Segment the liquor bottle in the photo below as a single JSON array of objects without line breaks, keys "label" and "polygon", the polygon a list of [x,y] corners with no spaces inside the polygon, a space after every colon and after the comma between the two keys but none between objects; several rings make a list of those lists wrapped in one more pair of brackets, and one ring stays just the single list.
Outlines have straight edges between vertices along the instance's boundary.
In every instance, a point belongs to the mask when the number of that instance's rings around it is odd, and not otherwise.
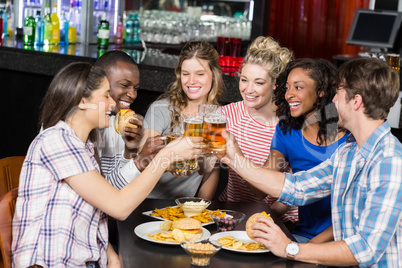
[{"label": "liquor bottle", "polygon": [[4,31],[3,13],[4,12],[3,9],[0,9],[0,45],[3,45]]},{"label": "liquor bottle", "polygon": [[[14,13],[13,6],[11,2],[11,0],[7,0],[5,8],[5,12],[7,13],[7,33],[8,36],[12,36],[14,32]],[[4,30],[5,31],[6,33],[6,30]]]},{"label": "liquor bottle", "polygon": [[3,37],[6,37],[7,35],[7,27],[8,17],[7,12],[4,11],[6,10],[1,10],[3,11],[2,13],[2,17],[1,15],[2,19],[3,23],[2,22],[3,32]]},{"label": "liquor bottle", "polygon": [[140,22],[138,13],[134,14],[133,32],[133,38],[132,42],[135,43],[141,42],[140,34],[141,32],[140,26]]},{"label": "liquor bottle", "polygon": [[36,11],[36,16],[35,20],[36,24],[35,35],[35,41],[34,45],[37,46],[42,46],[44,41],[44,34],[45,28],[44,21],[41,16],[41,11],[39,10]]},{"label": "liquor bottle", "polygon": [[61,13],[60,24],[60,44],[63,45],[68,45],[68,39],[69,27],[69,23],[67,19],[64,11],[62,9]]},{"label": "liquor bottle", "polygon": [[98,27],[97,40],[97,44],[98,48],[102,49],[106,49],[108,48],[109,40],[110,29],[110,25],[106,18],[106,13],[104,13],[102,14],[102,18],[99,22]]},{"label": "liquor bottle", "polygon": [[120,46],[121,45],[123,44],[123,40],[124,28],[123,24],[121,20],[121,18],[122,17],[118,16],[118,21],[119,21],[117,25],[115,41],[115,44]]},{"label": "liquor bottle", "polygon": [[82,28],[81,21],[81,13],[82,1],[80,0],[76,0],[74,6],[75,4],[75,13],[76,21],[77,35],[81,35],[81,26]]},{"label": "liquor bottle", "polygon": [[70,44],[74,44],[76,43],[77,35],[76,12],[74,7],[74,3],[72,3],[70,9],[69,14],[70,12],[69,21],[68,40],[69,45]]},{"label": "liquor bottle", "polygon": [[52,29],[51,40],[50,44],[55,45],[55,44],[59,44],[60,40],[60,29],[59,19],[57,15],[57,4],[54,4],[52,10],[51,19]]},{"label": "liquor bottle", "polygon": [[46,4],[45,10],[45,14],[43,18],[44,22],[44,45],[50,45],[52,33],[52,25],[50,13],[50,5],[48,4]]},{"label": "liquor bottle", "polygon": [[126,44],[130,44],[133,43],[133,31],[134,19],[134,15],[131,13],[130,13],[126,21],[125,30],[125,40],[124,40]]},{"label": "liquor bottle", "polygon": [[35,38],[35,30],[36,24],[35,19],[32,15],[33,11],[32,9],[28,9],[28,16],[25,18],[24,23],[23,31],[24,45],[27,46],[34,46]]}]

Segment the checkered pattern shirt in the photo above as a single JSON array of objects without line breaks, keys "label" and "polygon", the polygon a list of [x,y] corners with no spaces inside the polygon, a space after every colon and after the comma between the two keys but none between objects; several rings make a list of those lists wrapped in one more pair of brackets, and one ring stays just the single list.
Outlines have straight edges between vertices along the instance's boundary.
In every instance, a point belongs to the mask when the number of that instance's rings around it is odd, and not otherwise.
[{"label": "checkered pattern shirt", "polygon": [[94,156],[93,144],[89,141],[85,144],[78,138],[73,130],[65,122],[61,121],[53,127],[47,129],[38,135],[32,143],[28,151],[21,171],[18,197],[13,222],[13,241],[12,245],[13,267],[28,267],[35,264],[45,267],[85,267],[85,261],[99,261],[100,267],[106,267],[107,259],[106,253],[108,244],[107,216],[87,202],[70,187],[63,179],[99,168]]},{"label": "checkered pattern shirt", "polygon": [[286,204],[299,206],[313,202],[318,199],[332,194],[332,214],[334,237],[336,241],[344,240],[359,263],[360,267],[402,267],[402,145],[390,132],[389,122],[385,122],[376,129],[360,149],[352,135],[348,136],[346,143],[338,148],[332,157],[318,166],[307,171],[300,172],[293,175],[287,174],[285,183],[280,200]]}]

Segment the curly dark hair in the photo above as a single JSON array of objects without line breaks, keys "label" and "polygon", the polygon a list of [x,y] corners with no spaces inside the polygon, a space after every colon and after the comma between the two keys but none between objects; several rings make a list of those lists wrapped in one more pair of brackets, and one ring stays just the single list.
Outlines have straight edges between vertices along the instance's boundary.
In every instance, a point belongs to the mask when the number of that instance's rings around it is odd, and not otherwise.
[{"label": "curly dark hair", "polygon": [[291,116],[289,105],[285,98],[287,77],[293,69],[300,68],[307,71],[309,77],[315,81],[316,88],[317,100],[313,108],[317,110],[317,118],[319,126],[319,129],[316,140],[319,146],[325,144],[327,140],[335,140],[338,132],[338,114],[335,106],[332,100],[336,93],[335,79],[336,73],[336,67],[326,60],[322,59],[301,58],[291,61],[287,66],[284,72],[277,78],[277,88],[274,92],[274,100],[278,110],[276,112],[279,119],[279,127],[285,135],[288,130],[290,134],[292,129],[301,129],[305,123],[305,119],[303,115],[296,117]]}]

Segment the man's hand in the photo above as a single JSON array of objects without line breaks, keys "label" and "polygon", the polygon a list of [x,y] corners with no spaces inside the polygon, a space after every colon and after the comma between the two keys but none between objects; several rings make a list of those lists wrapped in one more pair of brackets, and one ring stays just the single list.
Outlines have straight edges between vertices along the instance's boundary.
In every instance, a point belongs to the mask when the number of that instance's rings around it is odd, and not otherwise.
[{"label": "man's hand", "polygon": [[124,135],[122,136],[124,140],[126,147],[127,150],[132,153],[137,151],[138,146],[143,134],[143,127],[142,129],[143,121],[143,116],[138,114],[134,114],[133,118],[129,120],[130,123],[137,126],[137,128],[128,127],[124,127]]},{"label": "man's hand", "polygon": [[250,227],[254,230],[253,236],[254,234],[254,240],[263,244],[274,254],[279,257],[286,257],[286,247],[291,241],[280,228],[280,227],[271,220],[267,218],[262,217],[257,219],[257,223]]},{"label": "man's hand", "polygon": [[142,172],[160,150],[165,146],[164,143],[165,141],[160,137],[162,136],[155,136],[153,137],[149,137],[146,141],[141,151],[134,159],[134,162],[137,168],[140,172]]}]

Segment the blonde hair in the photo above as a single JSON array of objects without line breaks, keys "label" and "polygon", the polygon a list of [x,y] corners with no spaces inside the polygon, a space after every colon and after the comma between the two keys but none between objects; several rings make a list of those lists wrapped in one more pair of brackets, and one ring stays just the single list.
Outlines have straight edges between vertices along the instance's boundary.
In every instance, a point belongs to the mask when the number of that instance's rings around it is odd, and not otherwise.
[{"label": "blonde hair", "polygon": [[172,132],[174,130],[175,126],[180,124],[182,120],[181,115],[181,111],[188,105],[188,99],[183,89],[181,82],[181,72],[182,64],[185,60],[194,58],[206,60],[210,69],[211,69],[213,75],[212,82],[212,86],[208,94],[206,104],[214,104],[218,105],[218,98],[222,95],[224,88],[224,84],[221,69],[219,63],[219,56],[214,46],[207,42],[203,41],[191,41],[186,43],[182,49],[180,55],[179,62],[175,69],[176,81],[170,86],[170,90],[161,95],[158,99],[169,99],[169,109],[171,112],[171,123],[170,127]]},{"label": "blonde hair", "polygon": [[261,66],[267,70],[274,82],[278,76],[284,71],[286,66],[293,58],[293,53],[289,49],[285,47],[281,47],[277,41],[270,37],[259,36],[252,42],[247,51],[246,55],[243,60],[240,71],[245,64],[250,63],[257,64]]}]

